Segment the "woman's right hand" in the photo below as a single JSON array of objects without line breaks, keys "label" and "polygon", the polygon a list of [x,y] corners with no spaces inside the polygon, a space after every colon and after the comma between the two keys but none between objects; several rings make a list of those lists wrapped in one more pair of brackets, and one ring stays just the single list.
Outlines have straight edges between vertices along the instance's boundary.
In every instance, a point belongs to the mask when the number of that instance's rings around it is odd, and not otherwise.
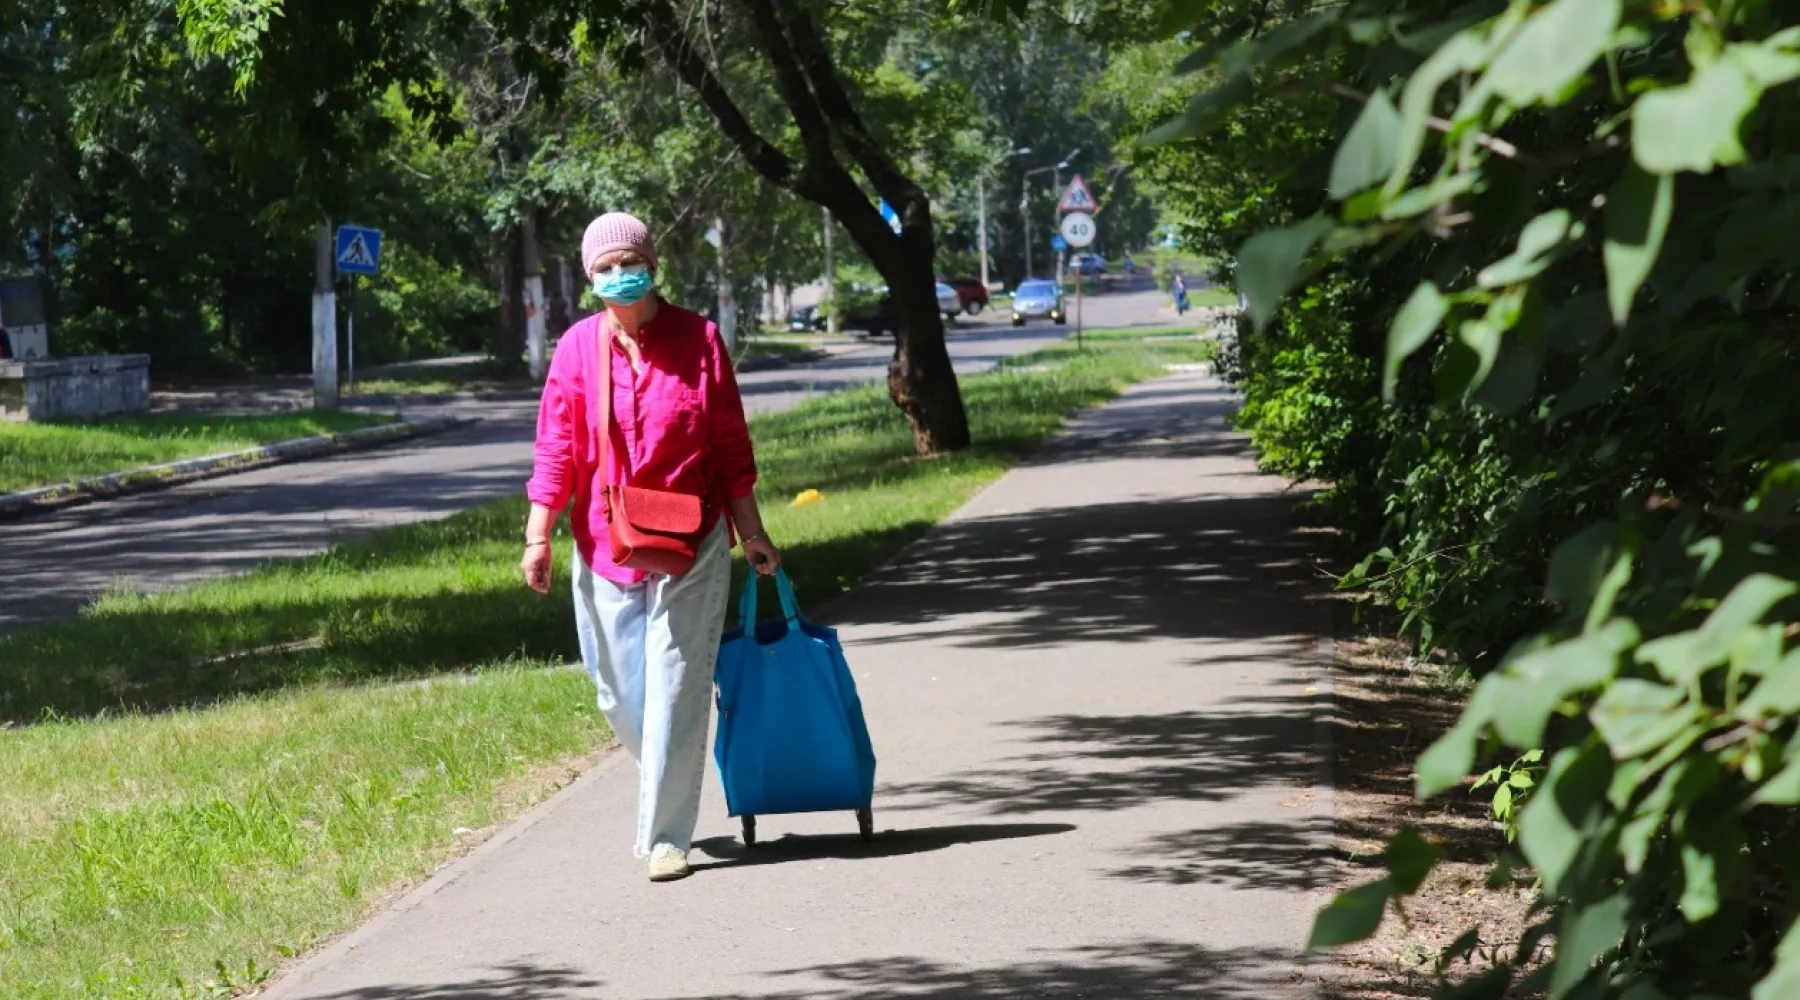
[{"label": "woman's right hand", "polygon": [[546,543],[527,543],[520,562],[520,567],[526,584],[535,591],[545,594],[549,593],[552,569],[552,553],[550,545]]}]

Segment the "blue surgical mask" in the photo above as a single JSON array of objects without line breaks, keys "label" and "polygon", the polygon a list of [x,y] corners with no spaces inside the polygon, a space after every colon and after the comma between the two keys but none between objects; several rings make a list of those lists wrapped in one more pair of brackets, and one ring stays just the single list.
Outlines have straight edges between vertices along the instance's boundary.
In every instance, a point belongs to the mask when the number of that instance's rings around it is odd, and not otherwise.
[{"label": "blue surgical mask", "polygon": [[653,278],[647,265],[631,265],[627,266],[615,266],[595,276],[593,285],[595,294],[608,304],[624,306],[635,304],[646,296],[653,286]]}]

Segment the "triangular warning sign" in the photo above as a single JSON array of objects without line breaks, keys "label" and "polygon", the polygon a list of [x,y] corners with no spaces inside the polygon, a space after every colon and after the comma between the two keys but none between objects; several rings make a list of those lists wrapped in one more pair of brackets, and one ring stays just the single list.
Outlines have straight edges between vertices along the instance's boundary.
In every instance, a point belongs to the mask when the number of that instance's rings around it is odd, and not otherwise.
[{"label": "triangular warning sign", "polygon": [[1097,207],[1097,203],[1085,181],[1080,175],[1075,175],[1058,205],[1058,212],[1093,212]]}]

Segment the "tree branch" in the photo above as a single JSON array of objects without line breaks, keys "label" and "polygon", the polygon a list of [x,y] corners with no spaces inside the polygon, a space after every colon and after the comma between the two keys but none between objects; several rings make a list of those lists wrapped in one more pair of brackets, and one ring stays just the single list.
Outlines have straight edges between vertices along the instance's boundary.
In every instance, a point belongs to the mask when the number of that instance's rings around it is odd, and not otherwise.
[{"label": "tree branch", "polygon": [[796,60],[794,48],[781,26],[770,0],[746,0],[750,18],[764,54],[773,70],[777,88],[794,118],[807,152],[810,167],[821,167],[836,160],[831,145],[831,129],[818,100]]},{"label": "tree branch", "polygon": [[687,34],[679,27],[667,2],[651,2],[637,9],[650,38],[686,84],[692,88],[712,113],[722,129],[754,168],[772,183],[799,192],[793,161],[777,147],[761,136],[738,107]]},{"label": "tree branch", "polygon": [[881,196],[900,214],[904,239],[914,236],[929,239],[929,204],[922,187],[904,173],[871,134],[850,99],[821,34],[805,9],[793,0],[749,0],[754,5],[772,8],[778,4],[783,16],[781,21],[822,111],[830,119],[839,138]]}]

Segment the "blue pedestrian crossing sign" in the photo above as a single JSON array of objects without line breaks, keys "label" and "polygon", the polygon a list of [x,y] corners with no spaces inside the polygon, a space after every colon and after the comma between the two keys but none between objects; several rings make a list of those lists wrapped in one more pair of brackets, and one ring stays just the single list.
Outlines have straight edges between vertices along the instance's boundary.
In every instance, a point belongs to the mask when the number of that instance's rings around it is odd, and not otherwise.
[{"label": "blue pedestrian crossing sign", "polygon": [[377,273],[382,246],[383,235],[381,230],[346,224],[338,228],[336,236],[336,266],[339,273],[373,276]]},{"label": "blue pedestrian crossing sign", "polygon": [[1053,235],[1051,240],[1051,244],[1054,251],[1060,253],[1067,251],[1070,247],[1067,241],[1060,233]]},{"label": "blue pedestrian crossing sign", "polygon": [[879,208],[882,218],[888,223],[895,235],[901,235],[902,231],[901,221],[898,215],[888,202],[883,199],[879,201]]}]

